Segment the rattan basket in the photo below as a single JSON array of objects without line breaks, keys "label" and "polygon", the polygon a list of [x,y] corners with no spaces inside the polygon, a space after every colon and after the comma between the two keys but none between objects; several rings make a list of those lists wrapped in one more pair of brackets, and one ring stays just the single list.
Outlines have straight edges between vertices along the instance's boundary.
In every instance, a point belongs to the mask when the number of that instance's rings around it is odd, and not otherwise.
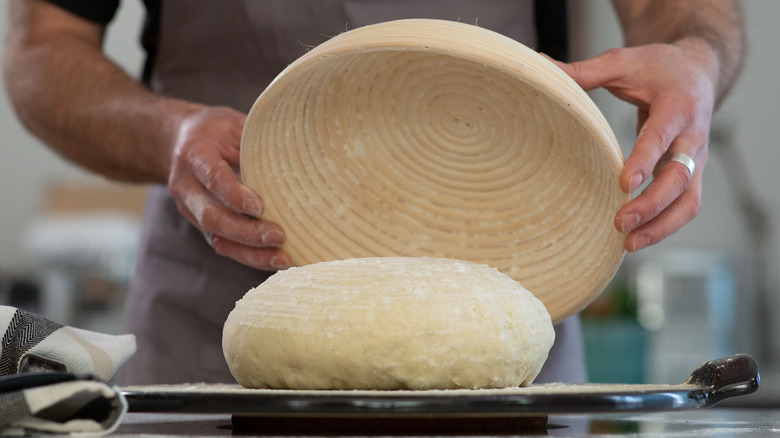
[{"label": "rattan basket", "polygon": [[623,237],[613,226],[614,213],[628,200],[617,181],[624,160],[612,130],[587,94],[552,62],[520,43],[486,29],[457,22],[415,19],[387,22],[348,31],[314,48],[286,68],[259,97],[247,117],[241,145],[241,169],[243,181],[266,200],[266,218],[282,224],[288,236],[284,247],[298,264],[368,256],[430,256],[455,258],[488,264],[515,278],[544,302],[556,323],[578,311],[600,293],[617,270],[623,256]]}]

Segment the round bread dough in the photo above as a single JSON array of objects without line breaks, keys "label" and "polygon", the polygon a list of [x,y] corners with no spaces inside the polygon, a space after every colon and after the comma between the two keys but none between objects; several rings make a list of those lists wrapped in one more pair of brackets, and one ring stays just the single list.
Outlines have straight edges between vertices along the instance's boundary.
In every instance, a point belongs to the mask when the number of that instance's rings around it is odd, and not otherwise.
[{"label": "round bread dough", "polygon": [[242,297],[228,317],[223,330],[223,351],[232,374],[241,385],[251,388],[322,389],[407,389],[502,388],[530,383],[540,371],[554,340],[554,332],[550,316],[541,301],[510,277],[489,266],[459,260],[425,257],[377,257],[323,262],[278,272]]}]

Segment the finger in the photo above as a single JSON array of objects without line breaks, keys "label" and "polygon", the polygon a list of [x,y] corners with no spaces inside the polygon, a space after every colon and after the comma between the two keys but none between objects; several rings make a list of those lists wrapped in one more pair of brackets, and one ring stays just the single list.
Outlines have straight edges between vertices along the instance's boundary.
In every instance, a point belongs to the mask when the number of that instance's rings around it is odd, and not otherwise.
[{"label": "finger", "polygon": [[278,247],[284,244],[286,238],[285,233],[281,226],[274,222],[249,217],[223,209],[216,208],[203,217],[202,226],[204,231],[210,231],[215,236],[223,237],[248,246],[259,248],[265,248]]},{"label": "finger", "polygon": [[[615,227],[622,232],[628,232],[652,220],[669,206],[675,199],[688,190],[694,179],[700,178],[700,171],[693,172],[684,164],[674,161],[666,161],[662,156],[654,171],[654,179],[641,194],[618,210],[615,219]],[[706,142],[703,146],[697,136],[693,135],[690,131],[686,131],[673,142],[667,153],[682,152],[694,160],[694,168],[699,163],[699,167],[703,166],[707,158]]]},{"label": "finger", "polygon": [[626,193],[632,193],[644,183],[647,178],[651,175],[656,164],[684,128],[686,124],[685,119],[679,115],[676,98],[660,97],[651,102],[647,117],[641,128],[634,146],[628,158],[627,158],[620,176],[620,183],[622,190]]},{"label": "finger", "polygon": [[615,216],[615,226],[621,232],[628,232],[652,220],[673,203],[689,187],[690,176],[686,167],[679,165],[670,165],[661,167],[651,183],[643,190],[641,194],[623,206]]},{"label": "finger", "polygon": [[196,180],[190,177],[179,181],[175,188],[174,197],[177,201],[178,210],[202,232],[209,232],[247,245],[259,247],[272,247],[281,246],[285,239],[285,234],[281,226],[273,222],[252,217],[232,210],[216,199]]},{"label": "finger", "polygon": [[566,63],[548,58],[566,73],[582,88],[586,91],[601,87],[608,87],[619,81],[621,77],[620,70],[615,68],[611,68],[612,63],[616,62],[617,51],[613,50],[609,50],[595,57],[578,62]]},{"label": "finger", "polygon": [[259,270],[282,270],[294,266],[291,256],[286,252],[278,248],[259,248],[248,246],[242,244],[220,236],[214,236],[211,243],[217,253]]},{"label": "finger", "polygon": [[658,243],[680,229],[694,218],[699,213],[701,206],[701,176],[693,180],[690,188],[679,197],[665,210],[651,221],[632,231],[627,235],[624,244],[625,249],[630,252],[634,252]]},{"label": "finger", "polygon": [[201,154],[193,158],[193,170],[195,177],[208,191],[212,193],[226,206],[236,212],[242,213],[259,218],[264,214],[264,204],[262,198],[249,188],[242,184],[232,167],[217,154],[204,149]]},{"label": "finger", "polygon": [[286,236],[281,226],[277,223],[240,214],[222,206],[217,200],[199,197],[191,196],[184,200],[188,205],[188,210],[195,211],[192,215],[201,231],[210,232],[215,236],[221,237],[249,246],[260,248],[279,247],[284,243]]}]

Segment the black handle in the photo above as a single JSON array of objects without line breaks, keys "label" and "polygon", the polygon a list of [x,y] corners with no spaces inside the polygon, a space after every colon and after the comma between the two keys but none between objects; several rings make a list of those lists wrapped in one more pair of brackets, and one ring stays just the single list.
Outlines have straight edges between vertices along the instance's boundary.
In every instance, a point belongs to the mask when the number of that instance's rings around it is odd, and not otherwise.
[{"label": "black handle", "polygon": [[24,389],[36,387],[77,380],[77,376],[71,373],[61,372],[46,372],[42,373],[27,373],[13,374],[0,377],[0,393],[19,391]]},{"label": "black handle", "polygon": [[754,392],[759,388],[761,380],[757,364],[749,354],[737,354],[706,362],[696,369],[684,383],[705,388],[701,392],[697,393],[697,397],[703,398],[709,406],[724,399],[732,396],[749,394]]}]

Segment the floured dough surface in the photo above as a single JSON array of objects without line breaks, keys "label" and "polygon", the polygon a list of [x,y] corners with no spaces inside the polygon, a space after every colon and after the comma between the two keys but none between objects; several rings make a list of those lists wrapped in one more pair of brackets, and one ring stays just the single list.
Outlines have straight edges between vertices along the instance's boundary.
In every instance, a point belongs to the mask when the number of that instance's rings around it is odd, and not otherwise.
[{"label": "floured dough surface", "polygon": [[502,388],[530,383],[540,371],[554,340],[552,322],[543,304],[513,279],[489,266],[451,259],[423,257],[384,257],[351,259],[318,263],[279,272],[245,295],[230,314],[224,326],[223,349],[230,370],[241,385],[251,388],[325,389],[409,389]]}]

